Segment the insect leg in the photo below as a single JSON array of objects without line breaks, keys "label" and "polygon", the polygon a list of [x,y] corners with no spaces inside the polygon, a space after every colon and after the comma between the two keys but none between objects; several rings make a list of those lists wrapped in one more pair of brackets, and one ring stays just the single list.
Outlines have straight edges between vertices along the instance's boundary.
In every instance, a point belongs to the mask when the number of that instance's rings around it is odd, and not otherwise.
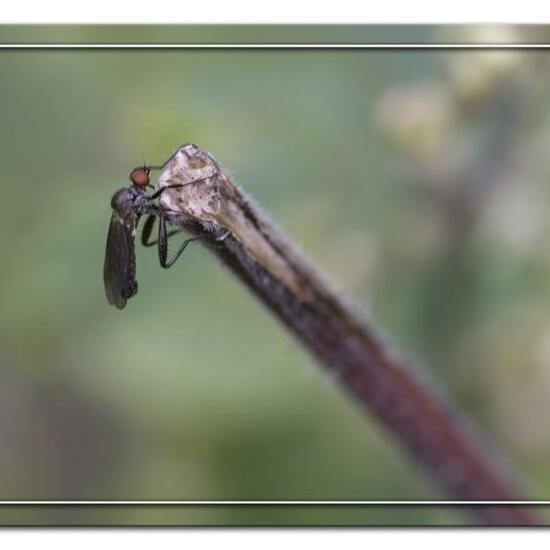
[{"label": "insect leg", "polygon": [[150,170],[160,170],[164,168],[176,155],[183,146],[177,148],[174,152],[165,162],[160,165],[152,165],[146,167]]},{"label": "insect leg", "polygon": [[[153,240],[151,241],[150,239],[156,216],[155,214],[151,214],[146,220],[144,224],[141,236],[141,241],[142,245],[146,247],[150,247],[158,243],[158,239]],[[175,234],[179,233],[183,231],[182,229],[174,229],[165,234],[166,239]]]},{"label": "insect leg", "polygon": [[204,177],[198,178],[182,184],[173,184],[167,185],[159,189],[152,194],[150,198],[153,200],[159,197],[166,189],[173,188],[180,188],[189,185],[202,182],[207,180],[218,175],[218,172]]},{"label": "insect leg", "polygon": [[141,242],[143,246],[147,247],[152,246],[156,242],[150,242],[149,240],[154,225],[155,217],[157,217],[153,214],[150,214],[147,218],[144,224],[141,236]]},{"label": "insect leg", "polygon": [[[165,162],[160,165],[145,165],[144,163],[143,169],[148,171],[155,170],[162,170],[177,154],[181,150],[185,147],[185,144],[175,149],[173,154],[169,156],[169,157]],[[213,163],[216,167],[216,176],[220,170],[218,165],[210,153],[207,153],[208,156]]]},{"label": "insect leg", "polygon": [[161,267],[168,269],[175,263],[190,242],[195,241],[200,239],[200,237],[191,238],[184,240],[180,247],[171,259],[167,259],[167,238],[170,233],[167,234],[166,229],[166,221],[164,216],[159,216],[158,247],[159,260]]}]

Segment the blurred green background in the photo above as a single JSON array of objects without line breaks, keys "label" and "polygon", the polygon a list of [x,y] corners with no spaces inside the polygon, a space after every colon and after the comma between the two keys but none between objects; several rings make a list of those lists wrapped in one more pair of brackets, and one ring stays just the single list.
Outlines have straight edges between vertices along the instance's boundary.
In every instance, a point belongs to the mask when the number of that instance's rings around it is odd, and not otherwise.
[{"label": "blurred green background", "polygon": [[[138,248],[139,293],[122,312],[108,306],[103,292],[102,265],[112,192],[125,185],[132,166],[161,162],[180,144],[192,141],[211,151],[302,248],[392,336],[398,347],[428,370],[451,401],[465,410],[522,476],[533,498],[550,498],[550,246],[549,202],[550,82],[547,53],[401,50],[393,51],[0,51],[0,141],[3,201],[0,238],[0,499],[367,500],[443,498],[419,469],[326,375],[268,313],[200,245],[189,248],[170,272],[159,268],[155,250]],[[453,524],[469,521],[459,510],[439,507],[331,508],[112,508],[100,509],[1,509],[0,521],[50,523],[318,523]],[[71,31],[72,40],[103,40],[104,30]],[[525,38],[501,28],[510,40]],[[223,42],[225,30],[210,34]],[[491,42],[492,36],[467,37]]]}]

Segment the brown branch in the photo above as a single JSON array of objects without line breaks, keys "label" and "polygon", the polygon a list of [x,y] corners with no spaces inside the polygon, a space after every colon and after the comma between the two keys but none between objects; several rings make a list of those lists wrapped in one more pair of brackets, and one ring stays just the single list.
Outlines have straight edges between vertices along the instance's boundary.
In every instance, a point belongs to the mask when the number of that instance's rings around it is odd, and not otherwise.
[{"label": "brown branch", "polygon": [[[524,500],[507,472],[492,456],[471,427],[434,392],[430,383],[424,380],[381,339],[373,328],[311,265],[236,185],[229,174],[219,166],[210,154],[193,145],[186,145],[179,150],[159,179],[157,187],[184,183],[211,175],[203,182],[168,190],[161,195],[161,205],[173,223],[202,238],[203,242],[251,289],[333,376],[363,407],[371,412],[412,456],[422,463],[431,476],[451,499],[463,501],[513,501]],[[468,508],[481,523],[515,525],[537,523],[536,519],[527,509],[509,504],[496,504],[490,506],[474,505]]]}]

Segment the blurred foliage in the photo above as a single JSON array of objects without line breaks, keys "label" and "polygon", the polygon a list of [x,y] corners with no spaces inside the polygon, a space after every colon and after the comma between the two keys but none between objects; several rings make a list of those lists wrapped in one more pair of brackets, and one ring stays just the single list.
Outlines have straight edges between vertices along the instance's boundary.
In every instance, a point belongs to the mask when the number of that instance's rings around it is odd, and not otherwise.
[{"label": "blurred foliage", "polygon": [[[127,183],[130,168],[144,162],[159,163],[181,144],[192,141],[210,150],[290,235],[393,335],[397,345],[425,365],[452,401],[462,406],[524,475],[535,498],[550,495],[550,435],[546,427],[550,398],[550,235],[548,191],[550,128],[548,57],[545,53],[470,51],[0,51],[0,88],[3,215],[0,273],[0,495],[2,499],[263,499],[428,499],[441,497],[395,444],[340,391],[258,303],[200,246],[191,247],[171,271],[161,271],[154,251],[138,248],[139,293],[122,313],[108,306],[102,288],[102,267],[111,193]],[[465,519],[457,510],[436,508],[239,508],[153,509],[139,508],[80,510],[63,509],[3,510],[0,521],[174,523],[358,523],[403,524],[462,523]],[[85,29],[82,34],[100,41],[102,32]]]}]

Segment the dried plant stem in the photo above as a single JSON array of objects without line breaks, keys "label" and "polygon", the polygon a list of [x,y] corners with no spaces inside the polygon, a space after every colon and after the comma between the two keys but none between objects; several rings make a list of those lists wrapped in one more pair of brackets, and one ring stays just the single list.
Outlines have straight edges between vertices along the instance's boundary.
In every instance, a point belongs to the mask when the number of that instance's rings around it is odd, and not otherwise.
[{"label": "dried plant stem", "polygon": [[[229,174],[219,166],[210,154],[191,144],[181,147],[157,182],[157,188],[211,176],[201,183],[168,190],[162,194],[161,205],[170,215],[171,221],[197,236],[250,288],[351,395],[377,418],[400,444],[421,463],[447,496],[454,500],[469,501],[517,501],[523,499],[509,476],[462,418],[450,409],[426,382],[376,334],[375,330],[325,280],[235,184]],[[482,524],[534,524],[536,520],[526,508],[507,504],[471,505],[470,510]]]}]

